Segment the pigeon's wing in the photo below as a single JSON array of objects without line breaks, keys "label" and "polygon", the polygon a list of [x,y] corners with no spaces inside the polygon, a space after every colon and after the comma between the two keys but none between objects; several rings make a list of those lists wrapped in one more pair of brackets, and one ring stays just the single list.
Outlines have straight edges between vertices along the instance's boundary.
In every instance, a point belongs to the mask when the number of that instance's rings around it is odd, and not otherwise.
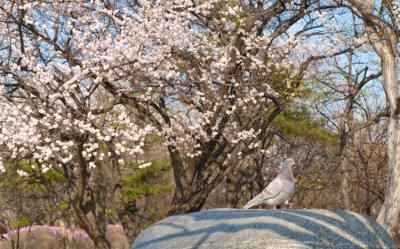
[{"label": "pigeon's wing", "polygon": [[277,196],[282,190],[283,186],[282,181],[277,177],[263,190],[261,194],[263,194],[266,198],[267,199],[273,198]]},{"label": "pigeon's wing", "polygon": [[282,188],[282,183],[279,178],[275,178],[263,191],[247,203],[247,204],[242,208],[247,209],[253,206],[258,205],[264,202],[269,199],[271,199],[275,197],[281,192]]}]

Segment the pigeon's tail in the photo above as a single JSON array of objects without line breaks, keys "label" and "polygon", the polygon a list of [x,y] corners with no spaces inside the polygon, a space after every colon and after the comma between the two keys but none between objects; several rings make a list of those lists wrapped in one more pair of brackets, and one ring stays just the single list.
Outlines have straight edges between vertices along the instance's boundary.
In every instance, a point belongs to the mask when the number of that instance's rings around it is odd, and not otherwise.
[{"label": "pigeon's tail", "polygon": [[255,197],[246,204],[243,208],[244,209],[248,209],[254,206],[261,204],[263,200],[262,201],[262,197],[261,199],[259,195]]}]

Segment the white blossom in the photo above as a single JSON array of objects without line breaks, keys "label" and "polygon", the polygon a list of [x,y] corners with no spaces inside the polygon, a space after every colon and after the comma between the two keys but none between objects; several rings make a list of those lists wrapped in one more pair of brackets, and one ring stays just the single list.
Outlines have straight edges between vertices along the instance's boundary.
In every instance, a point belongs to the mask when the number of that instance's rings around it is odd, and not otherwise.
[{"label": "white blossom", "polygon": [[143,169],[148,167],[152,165],[152,162],[149,162],[141,164],[137,167],[140,169]]}]

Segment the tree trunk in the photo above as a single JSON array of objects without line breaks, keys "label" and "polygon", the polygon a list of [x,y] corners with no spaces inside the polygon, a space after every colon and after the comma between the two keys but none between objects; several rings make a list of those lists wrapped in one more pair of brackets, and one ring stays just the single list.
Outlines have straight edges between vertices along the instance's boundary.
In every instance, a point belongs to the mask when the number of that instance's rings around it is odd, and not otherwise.
[{"label": "tree trunk", "polygon": [[[195,212],[201,210],[210,192],[216,187],[219,182],[223,180],[224,175],[221,171],[213,177],[215,170],[219,170],[213,162],[207,162],[207,156],[205,161],[202,160],[198,161],[192,161],[188,163],[184,163],[179,154],[175,149],[170,146],[169,151],[171,162],[173,166],[174,178],[176,186],[171,205],[168,215],[174,215],[184,213]],[[217,150],[217,153],[208,152],[207,155],[212,155],[216,158],[223,152],[223,148]],[[211,177],[213,180],[210,181]]]},{"label": "tree trunk", "polygon": [[[176,187],[168,215],[173,215],[182,213],[186,213],[199,211],[203,207],[210,192],[216,188],[223,180],[233,167],[226,166],[230,163],[224,166],[217,166],[215,163],[213,166],[203,167],[207,168],[201,172],[202,173],[197,174],[195,179],[190,182],[185,181],[181,181],[181,185]],[[214,173],[217,171],[219,173]]]},{"label": "tree trunk", "polygon": [[209,194],[205,192],[195,193],[194,188],[192,188],[188,186],[186,190],[182,191],[176,188],[173,198],[170,209],[168,213],[168,215],[173,215],[193,212],[200,211],[204,204],[207,198],[208,195]]},{"label": "tree trunk", "polygon": [[340,161],[341,179],[341,185],[342,201],[342,205],[344,210],[350,210],[351,208],[350,186],[349,182],[350,176],[350,170],[346,161],[346,160],[342,154]]},{"label": "tree trunk", "polygon": [[99,237],[98,237],[94,240],[95,248],[98,249],[110,249],[112,248],[110,244],[105,237],[101,236]]},{"label": "tree trunk", "polygon": [[391,232],[393,232],[392,230],[396,225],[398,221],[400,210],[400,121],[398,115],[395,117],[391,117],[389,122],[388,133],[388,156],[389,176],[389,180],[386,187],[385,200],[378,216],[377,221],[384,226],[385,229]]},{"label": "tree trunk", "polygon": [[398,91],[397,69],[397,60],[394,48],[390,47],[385,49],[380,43],[381,46],[377,46],[376,50],[380,52],[382,63],[382,70],[383,84],[389,104],[390,110],[389,124],[387,134],[388,134],[387,149],[388,156],[389,178],[386,188],[385,195],[385,200],[378,216],[377,221],[389,232],[393,235],[393,229],[397,226],[400,210],[400,99]]},{"label": "tree trunk", "polygon": [[238,203],[238,188],[240,180],[240,174],[232,172],[232,173],[227,176],[226,183],[226,207],[231,208],[236,208]]},{"label": "tree trunk", "polygon": [[[340,144],[339,155],[340,157],[341,183],[342,201],[344,210],[351,210],[352,206],[352,201],[350,195],[352,190],[349,182],[351,175],[351,169],[346,157],[346,153],[349,145],[349,141],[350,137],[348,133],[353,127],[353,104],[354,104],[357,92],[355,90],[354,84],[358,84],[355,82],[353,82],[353,76],[352,72],[353,68],[353,51],[349,51],[348,60],[349,65],[346,77],[347,85],[347,91],[349,94],[347,98],[344,113],[342,119],[340,123]],[[348,130],[346,130],[346,122],[348,125]],[[353,26],[354,24],[354,20],[353,18]],[[362,90],[360,88],[358,91]]]},{"label": "tree trunk", "polygon": [[385,196],[385,200],[378,216],[377,221],[389,232],[393,235],[393,229],[397,226],[400,210],[400,114],[400,100],[398,91],[397,68],[397,64],[396,55],[391,55],[388,50],[383,50],[387,52],[386,55],[382,56],[382,69],[383,83],[390,107],[390,115],[387,135],[388,133],[387,150],[388,155],[389,179],[386,187]]},{"label": "tree trunk", "polygon": [[342,206],[344,210],[351,210],[351,199],[350,194],[351,190],[349,181],[351,174],[349,166],[346,159],[346,152],[348,140],[348,134],[346,130],[346,123],[352,111],[352,98],[347,101],[345,111],[339,125],[340,125],[340,134],[339,161],[341,177],[341,186],[342,202]]},{"label": "tree trunk", "polygon": [[[371,194],[369,190],[365,191],[364,211],[366,214],[371,216],[372,214],[372,204],[374,203],[371,197]],[[366,164],[364,164],[364,171],[365,179],[366,189],[371,189],[370,178],[368,163]]]},{"label": "tree trunk", "polygon": [[[89,173],[86,163],[80,153],[80,165],[81,173],[76,191],[70,193],[70,204],[75,215],[77,223],[87,233],[94,243],[96,248],[103,249],[112,249],[110,242],[106,238],[106,231],[107,223],[105,213],[108,200],[114,201],[113,196],[112,189],[115,185],[115,181],[119,181],[119,175],[114,173],[116,173],[111,160],[106,156],[102,162],[98,161],[95,168]],[[108,151],[105,148],[104,151]]]},{"label": "tree trunk", "polygon": [[75,200],[71,200],[71,206],[77,219],[77,222],[82,229],[87,233],[94,243],[96,248],[101,249],[112,249],[111,245],[107,240],[105,236],[105,229],[100,229],[99,225],[98,225],[92,211],[91,213],[85,214],[81,208],[83,207],[81,203]]},{"label": "tree trunk", "polygon": [[135,209],[136,207],[134,206],[135,204],[131,202],[121,206],[118,211],[118,217],[124,230],[125,235],[130,241],[137,236],[140,231],[137,228],[141,221],[137,216],[136,213],[135,215],[136,210],[127,210],[127,208],[130,209]]}]

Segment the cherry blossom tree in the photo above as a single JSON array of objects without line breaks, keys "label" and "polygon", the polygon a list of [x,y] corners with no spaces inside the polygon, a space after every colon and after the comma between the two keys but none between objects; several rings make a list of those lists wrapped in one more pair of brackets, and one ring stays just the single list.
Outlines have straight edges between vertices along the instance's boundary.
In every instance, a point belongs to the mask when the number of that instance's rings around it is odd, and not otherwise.
[{"label": "cherry blossom tree", "polygon": [[[105,237],[106,220],[105,213],[109,199],[121,204],[120,168],[126,158],[140,154],[147,134],[153,132],[153,127],[132,117],[131,112],[120,104],[110,107],[110,102],[115,101],[100,83],[103,77],[127,77],[114,75],[110,66],[123,67],[131,59],[123,60],[122,54],[129,56],[124,50],[131,47],[124,43],[128,40],[119,41],[116,29],[112,27],[108,15],[113,13],[99,3],[77,2],[44,2],[40,1],[27,3],[8,1],[1,1],[0,6],[0,29],[7,31],[1,34],[0,71],[1,79],[0,144],[1,148],[0,171],[6,171],[11,163],[20,161],[29,162],[30,168],[17,170],[21,177],[36,177],[46,183],[46,173],[50,170],[58,172],[66,180],[65,190],[68,194],[68,201],[79,224],[93,240],[97,248],[110,248],[109,244]],[[116,60],[122,59],[117,66],[108,60],[108,56]],[[99,40],[104,39],[104,47]],[[136,51],[130,50],[134,55]]]},{"label": "cherry blossom tree", "polygon": [[55,170],[67,178],[69,199],[80,226],[88,232],[98,248],[106,248],[110,246],[105,237],[105,210],[109,198],[118,204],[122,201],[119,175],[124,159],[140,154],[147,135],[153,133],[161,137],[167,148],[174,172],[176,188],[172,202],[170,214],[200,210],[208,195],[228,174],[237,160],[253,153],[266,153],[270,122],[295,98],[308,67],[314,61],[348,52],[360,44],[342,42],[341,46],[334,47],[324,41],[324,36],[336,30],[321,31],[321,25],[330,21],[321,17],[323,12],[335,9],[337,5],[327,2],[313,0],[247,1],[214,0],[204,1],[175,0],[171,1],[56,1],[58,2],[0,0],[0,29],[6,31],[0,35],[0,84],[2,88],[0,120],[2,124],[0,139],[2,171],[7,170],[7,164],[13,161],[28,160],[33,170],[19,172],[23,178],[35,174],[43,175],[49,170]]},{"label": "cherry blossom tree", "polygon": [[[361,40],[343,44],[342,47],[333,47],[326,43],[323,37],[318,37],[321,25],[328,19],[319,18],[320,13],[337,8],[333,5],[316,1],[278,1],[250,3],[227,1],[207,1],[206,4],[186,3],[179,11],[186,9],[190,18],[188,34],[201,38],[184,45],[173,44],[169,52],[176,74],[159,74],[149,82],[158,82],[151,91],[151,99],[147,105],[157,117],[150,119],[159,122],[154,124],[160,131],[168,147],[175,175],[176,189],[172,203],[170,214],[200,210],[209,194],[226,176],[241,158],[267,152],[266,147],[270,137],[269,126],[272,120],[295,98],[308,67],[314,61],[344,53],[358,46]],[[134,107],[140,112],[137,100]],[[332,31],[321,32],[322,36]]]}]

